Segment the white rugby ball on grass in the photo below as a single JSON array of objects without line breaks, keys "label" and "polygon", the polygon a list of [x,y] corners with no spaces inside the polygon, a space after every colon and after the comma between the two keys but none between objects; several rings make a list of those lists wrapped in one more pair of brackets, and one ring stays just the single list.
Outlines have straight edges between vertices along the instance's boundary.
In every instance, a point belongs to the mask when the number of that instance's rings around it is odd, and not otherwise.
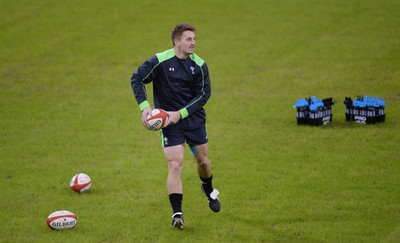
[{"label": "white rugby ball on grass", "polygon": [[168,120],[168,115],[166,111],[158,108],[159,109],[154,109],[150,112],[152,113],[148,115],[147,120],[149,124],[149,125],[148,129],[154,131],[159,130],[164,127]]},{"label": "white rugby ball on grass", "polygon": [[73,213],[69,211],[65,210],[59,210],[61,211],[56,211],[49,215],[47,219],[47,224],[49,228],[59,230],[71,229],[72,228],[77,224],[77,216]]},{"label": "white rugby ball on grass", "polygon": [[79,173],[75,175],[74,175],[70,182],[70,187],[73,191],[81,193],[87,192],[90,189],[92,181],[90,177],[87,174],[83,173]]}]

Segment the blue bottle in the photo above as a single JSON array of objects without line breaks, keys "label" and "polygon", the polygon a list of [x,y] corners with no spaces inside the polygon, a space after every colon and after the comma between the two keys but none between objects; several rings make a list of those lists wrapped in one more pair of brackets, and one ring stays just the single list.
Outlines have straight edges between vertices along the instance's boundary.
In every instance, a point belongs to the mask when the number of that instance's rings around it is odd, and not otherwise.
[{"label": "blue bottle", "polygon": [[320,117],[319,116],[318,106],[315,104],[311,104],[309,107],[310,111],[309,112],[309,124],[313,126],[318,126],[319,124]]},{"label": "blue bottle", "polygon": [[301,99],[297,100],[295,106],[293,107],[297,109],[296,117],[298,126],[299,125],[306,124],[308,123],[308,104],[307,100],[303,98],[304,99]]},{"label": "blue bottle", "polygon": [[359,114],[356,120],[356,122],[364,124],[366,124],[367,117],[366,116],[366,103],[362,101],[359,101],[358,105],[359,109]]},{"label": "blue bottle", "polygon": [[370,98],[366,100],[366,102],[367,108],[366,106],[367,114],[367,119],[366,123],[369,124],[375,124],[376,122],[376,112],[375,103],[373,98]]},{"label": "blue bottle", "polygon": [[353,108],[352,106],[353,112],[353,121],[357,121],[360,114],[359,105],[359,101],[357,100],[356,99],[353,103]]},{"label": "blue bottle", "polygon": [[383,98],[379,98],[377,102],[378,104],[378,122],[385,122],[385,115],[386,117],[385,110],[385,100]]}]

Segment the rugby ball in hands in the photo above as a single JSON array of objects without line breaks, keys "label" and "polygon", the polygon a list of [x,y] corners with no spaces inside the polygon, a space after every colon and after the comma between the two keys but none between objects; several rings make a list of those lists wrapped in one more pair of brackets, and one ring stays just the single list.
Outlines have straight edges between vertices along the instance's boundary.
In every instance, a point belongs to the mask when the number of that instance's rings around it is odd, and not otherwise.
[{"label": "rugby ball in hands", "polygon": [[73,191],[81,193],[87,192],[90,189],[92,181],[90,177],[87,174],[83,173],[79,173],[75,175],[74,175],[70,182],[70,187]]},{"label": "rugby ball in hands", "polygon": [[47,220],[47,224],[49,228],[59,230],[71,229],[72,228],[77,224],[77,216],[73,213],[69,211],[64,210],[60,210],[52,213],[48,216]]},{"label": "rugby ball in hands", "polygon": [[164,127],[168,120],[168,115],[166,111],[162,109],[154,109],[150,112],[152,113],[148,115],[147,120],[149,124],[148,129],[154,131],[158,130]]}]

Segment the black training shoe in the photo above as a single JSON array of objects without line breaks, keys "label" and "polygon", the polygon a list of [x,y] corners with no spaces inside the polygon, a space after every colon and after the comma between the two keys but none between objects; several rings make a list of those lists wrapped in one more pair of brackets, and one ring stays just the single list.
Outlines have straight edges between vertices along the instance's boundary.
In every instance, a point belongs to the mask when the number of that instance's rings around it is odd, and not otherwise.
[{"label": "black training shoe", "polygon": [[172,215],[172,226],[176,228],[177,229],[183,229],[184,225],[184,223],[183,214],[180,212],[178,212]]},{"label": "black training shoe", "polygon": [[219,192],[217,189],[213,189],[213,191],[209,194],[205,191],[203,185],[201,186],[202,190],[206,196],[207,197],[209,206],[211,210],[215,212],[219,212],[220,210],[220,202],[218,198]]}]

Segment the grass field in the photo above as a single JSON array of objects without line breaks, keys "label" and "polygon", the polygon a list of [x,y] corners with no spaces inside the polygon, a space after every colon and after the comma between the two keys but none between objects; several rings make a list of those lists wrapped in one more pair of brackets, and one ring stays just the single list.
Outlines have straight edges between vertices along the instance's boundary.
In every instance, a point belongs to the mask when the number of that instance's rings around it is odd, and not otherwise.
[{"label": "grass field", "polygon": [[[395,0],[359,0],[211,1],[132,1],[124,0],[52,1],[0,0],[0,191],[0,242],[276,242],[400,242],[400,24],[400,2]],[[174,25],[185,20],[198,28],[196,53],[205,59],[210,69],[212,84],[212,95],[207,105],[210,157],[213,162],[215,187],[219,189],[222,208],[218,215],[209,210],[195,171],[195,165],[188,150],[183,173],[185,229],[177,232],[170,225],[171,211],[166,190],[167,167],[160,144],[159,133],[145,130],[141,125],[139,109],[134,99],[129,82],[132,73],[143,61],[156,53],[171,47],[170,32]],[[355,97],[363,94],[384,97],[387,102],[385,123],[370,126],[345,122],[344,96]],[[333,122],[325,127],[296,126],[294,106],[295,100],[312,95],[322,98],[334,97]],[[78,216],[78,224],[73,230],[52,232],[45,224],[48,214],[61,209],[70,210]],[[88,173],[93,180],[92,188],[87,194],[74,194],[69,187],[69,180],[78,172]]]}]

